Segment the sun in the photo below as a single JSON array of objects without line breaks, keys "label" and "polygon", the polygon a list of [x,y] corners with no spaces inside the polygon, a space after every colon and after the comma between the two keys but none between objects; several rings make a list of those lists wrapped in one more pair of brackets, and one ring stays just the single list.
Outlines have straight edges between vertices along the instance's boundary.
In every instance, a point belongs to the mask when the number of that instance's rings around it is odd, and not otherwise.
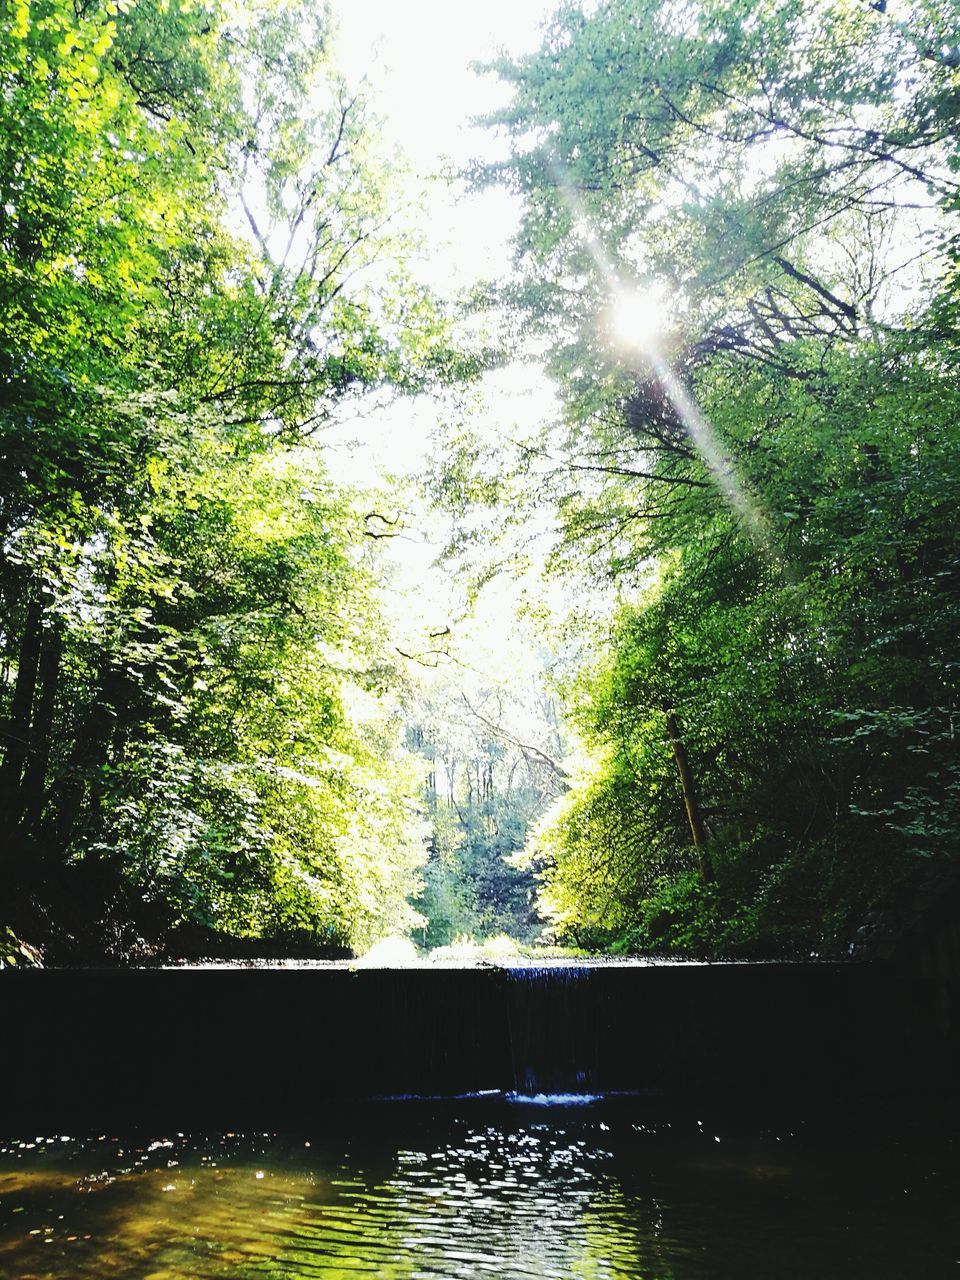
[{"label": "sun", "polygon": [[646,287],[623,289],[614,298],[611,310],[611,328],[618,345],[635,350],[650,350],[663,332],[667,321],[664,291],[662,285],[654,284]]}]

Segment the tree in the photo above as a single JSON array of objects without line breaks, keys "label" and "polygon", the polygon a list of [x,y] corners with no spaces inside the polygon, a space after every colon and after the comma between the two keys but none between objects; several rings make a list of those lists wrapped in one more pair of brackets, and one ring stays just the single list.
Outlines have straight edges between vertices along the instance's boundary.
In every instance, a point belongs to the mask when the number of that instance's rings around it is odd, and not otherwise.
[{"label": "tree", "polygon": [[[679,7],[613,0],[590,9],[564,5],[535,55],[495,66],[514,98],[490,123],[506,132],[511,156],[479,173],[482,181],[506,182],[525,199],[515,277],[501,293],[559,384],[564,417],[519,448],[514,473],[497,486],[554,510],[565,564],[615,586],[621,602],[610,639],[599,637],[594,665],[569,692],[595,759],[535,839],[546,905],[571,937],[593,943],[766,951],[845,946],[870,908],[902,913],[918,883],[953,858],[957,777],[950,748],[956,701],[948,635],[957,622],[957,541],[947,516],[957,496],[956,345],[944,320],[955,312],[956,66],[949,6],[914,6],[896,17],[856,0],[746,7],[728,0]],[[643,351],[616,338],[617,304],[630,297],[662,307],[661,334]],[[449,470],[472,471],[462,449]]]},{"label": "tree", "polygon": [[525,943],[538,940],[544,926],[534,906],[535,884],[530,867],[518,861],[530,829],[566,785],[566,738],[549,685],[550,657],[519,630],[510,636],[487,617],[492,637],[480,622],[477,635],[456,634],[446,664],[425,675],[407,713],[416,720],[409,731],[409,746],[428,763],[423,811],[429,827],[429,856],[424,871],[424,890],[415,903],[424,918],[421,937],[427,946],[443,945],[466,939],[484,940],[504,933]]},{"label": "tree", "polygon": [[187,920],[235,933],[304,932],[320,939],[359,943],[415,920],[407,901],[422,854],[414,803],[418,774],[400,747],[399,676],[386,654],[374,573],[355,496],[332,487],[313,439],[344,397],[385,382],[420,388],[441,375],[450,356],[433,303],[404,279],[402,235],[390,225],[389,165],[378,158],[367,108],[344,85],[331,60],[326,8],[278,3],[259,10],[183,2],[66,4],[20,4],[0,37],[0,115],[5,146],[0,164],[0,629],[2,644],[0,797],[9,834],[0,862],[5,910],[25,935],[124,948]]}]

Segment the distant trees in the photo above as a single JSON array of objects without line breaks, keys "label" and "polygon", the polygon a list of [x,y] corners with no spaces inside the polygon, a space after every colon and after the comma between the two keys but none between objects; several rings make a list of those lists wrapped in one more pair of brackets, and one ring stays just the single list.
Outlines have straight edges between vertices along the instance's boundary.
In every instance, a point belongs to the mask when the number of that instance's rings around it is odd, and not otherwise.
[{"label": "distant trees", "polygon": [[[960,546],[953,514],[960,492],[956,323],[958,186],[956,12],[952,3],[887,7],[846,0],[749,5],[730,0],[682,5],[613,0],[594,6],[563,5],[537,54],[494,67],[513,88],[512,102],[490,122],[507,136],[511,156],[479,174],[482,181],[506,183],[524,197],[515,276],[501,294],[546,361],[563,395],[564,420],[521,442],[511,477],[501,457],[498,499],[539,501],[558,521],[558,557],[618,591],[615,623],[569,698],[594,760],[535,839],[547,906],[566,935],[583,942],[706,950],[803,950],[844,945],[870,907],[897,913],[919,879],[955,858],[960,778],[956,762],[957,688],[952,639],[960,624]],[[654,339],[634,344],[614,324],[620,302],[660,309]],[[460,453],[448,464],[462,491],[472,464],[482,479],[484,463]]]},{"label": "distant trees", "polygon": [[423,871],[424,887],[415,904],[425,920],[416,937],[426,946],[446,945],[460,939],[482,940],[502,933],[525,943],[539,939],[544,923],[536,908],[536,884],[531,868],[518,860],[533,824],[564,790],[566,774],[561,761],[564,745],[554,703],[539,681],[512,667],[507,655],[496,677],[483,678],[475,671],[455,670],[431,683],[416,705],[421,722],[409,733],[410,747],[429,763],[423,810],[429,835],[429,856]]},{"label": "distant trees", "polygon": [[[395,675],[384,644],[372,566],[351,496],[332,487],[310,439],[344,397],[387,380],[407,387],[429,384],[446,357],[430,302],[403,280],[402,242],[390,224],[390,182],[363,105],[340,80],[329,54],[328,14],[322,5],[223,6],[210,2],[16,3],[0,34],[0,807],[0,915],[35,941],[46,935],[126,948],[186,920],[237,933],[301,932],[324,941],[355,942],[409,923],[421,847],[414,805],[418,773],[401,749]],[[395,284],[374,286],[371,263],[390,268]]]}]

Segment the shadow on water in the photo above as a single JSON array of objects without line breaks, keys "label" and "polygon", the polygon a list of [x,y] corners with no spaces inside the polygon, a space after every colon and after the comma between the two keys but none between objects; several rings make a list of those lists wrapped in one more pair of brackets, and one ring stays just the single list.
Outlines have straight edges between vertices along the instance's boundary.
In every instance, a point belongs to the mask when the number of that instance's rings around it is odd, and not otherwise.
[{"label": "shadow on water", "polygon": [[545,1105],[501,1095],[452,1102],[355,1104],[297,1135],[242,1134],[27,1139],[0,1144],[0,1275],[26,1280],[255,1280],[341,1280],[361,1274],[400,1278],[646,1280],[780,1278],[878,1280],[957,1275],[960,1241],[955,1209],[960,1173],[957,1123],[934,1113],[869,1107],[698,1104],[697,1109],[640,1097],[603,1098],[579,1106]]}]

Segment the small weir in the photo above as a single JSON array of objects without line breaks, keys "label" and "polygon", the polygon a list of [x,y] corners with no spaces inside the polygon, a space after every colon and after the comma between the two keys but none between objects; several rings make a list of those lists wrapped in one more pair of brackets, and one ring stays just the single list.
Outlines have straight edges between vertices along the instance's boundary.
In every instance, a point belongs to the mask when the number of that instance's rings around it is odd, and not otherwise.
[{"label": "small weir", "polygon": [[597,1004],[593,998],[592,981],[594,970],[587,966],[526,966],[507,969],[503,994],[514,1091],[523,1096],[591,1094],[596,1088],[598,1072]]},{"label": "small weir", "polygon": [[520,1095],[637,1093],[687,1097],[768,1093],[837,1096],[955,1087],[959,1062],[956,987],[936,973],[903,973],[882,964],[623,964],[530,967],[358,969],[345,965],[292,969],[39,970],[5,974],[0,982],[0,1012],[6,1045],[3,1132],[34,1122],[51,1126],[118,1123],[272,1127],[301,1122],[326,1100],[344,1097],[436,1097],[495,1092]]}]

